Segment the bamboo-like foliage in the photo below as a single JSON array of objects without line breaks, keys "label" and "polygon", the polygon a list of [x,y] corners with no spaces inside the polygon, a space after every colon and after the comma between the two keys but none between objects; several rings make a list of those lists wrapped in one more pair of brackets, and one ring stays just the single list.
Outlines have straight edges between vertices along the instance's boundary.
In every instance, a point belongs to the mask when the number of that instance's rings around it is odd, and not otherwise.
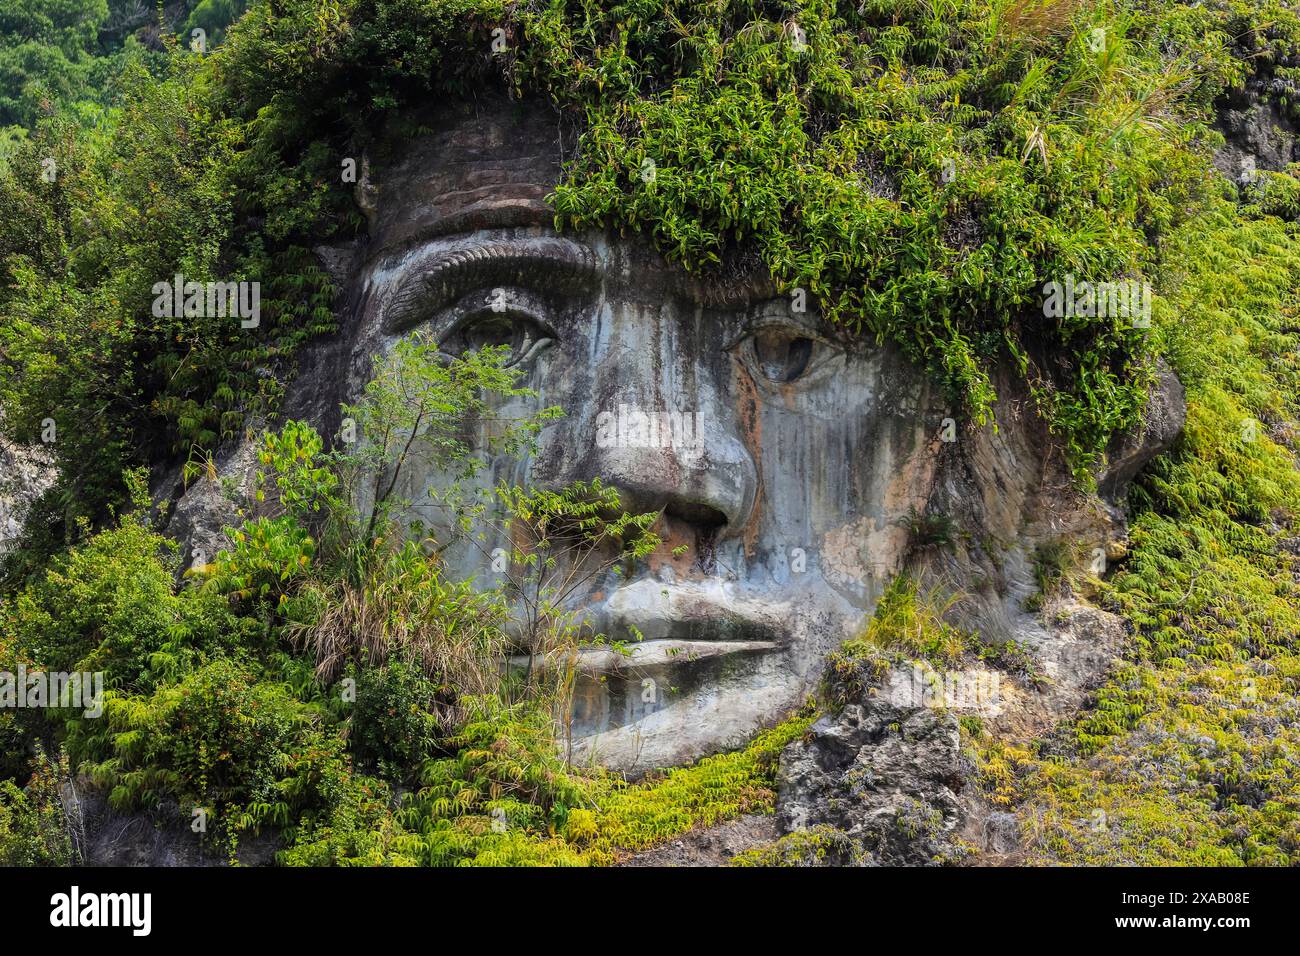
[{"label": "bamboo-like foliage", "polygon": [[501,689],[501,663],[508,645],[505,627],[509,614],[497,595],[480,593],[467,583],[448,583],[438,564],[412,542],[376,563],[360,585],[345,579],[307,584],[296,600],[306,619],[288,623],[284,636],[315,661],[317,679],[332,685],[351,666],[380,667],[392,658],[415,662],[436,684],[451,689],[438,716],[443,727],[457,727],[465,717],[457,702],[464,695],[493,695]]}]

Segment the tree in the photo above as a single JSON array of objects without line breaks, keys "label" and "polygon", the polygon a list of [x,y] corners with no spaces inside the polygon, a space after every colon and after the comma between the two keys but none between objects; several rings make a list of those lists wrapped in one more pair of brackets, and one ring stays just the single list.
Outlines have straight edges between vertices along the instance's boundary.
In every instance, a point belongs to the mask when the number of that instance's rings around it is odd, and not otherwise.
[{"label": "tree", "polygon": [[87,80],[98,48],[98,31],[109,18],[107,0],[7,0],[0,12],[0,127],[11,125],[31,127],[43,116],[52,113],[58,101],[74,99],[85,92]]}]

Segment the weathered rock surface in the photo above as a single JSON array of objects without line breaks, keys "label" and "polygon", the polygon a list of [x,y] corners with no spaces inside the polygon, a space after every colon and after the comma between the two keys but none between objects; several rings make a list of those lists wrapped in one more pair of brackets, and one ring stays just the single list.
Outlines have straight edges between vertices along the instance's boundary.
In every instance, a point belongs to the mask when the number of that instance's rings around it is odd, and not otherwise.
[{"label": "weathered rock surface", "polygon": [[1296,125],[1280,103],[1289,100],[1294,101],[1296,92],[1288,82],[1272,77],[1260,77],[1249,80],[1245,88],[1234,92],[1225,98],[1219,111],[1218,126],[1226,141],[1214,157],[1215,166],[1228,178],[1238,185],[1247,185],[1258,170],[1280,171],[1300,159]]},{"label": "weathered rock surface", "polygon": [[[166,804],[151,812],[119,813],[108,805],[106,794],[82,784],[66,784],[61,792],[64,810],[75,851],[83,864],[90,866],[133,867],[201,867],[230,865],[229,857],[211,841],[205,845],[175,804]],[[279,842],[272,833],[242,836],[237,852],[238,864],[246,866],[264,866],[272,864]]]},{"label": "weathered rock surface", "polygon": [[0,554],[4,553],[22,534],[23,522],[30,507],[55,480],[55,471],[47,452],[38,446],[17,446],[0,438]]},{"label": "weathered rock surface", "polygon": [[1164,360],[1159,359],[1156,378],[1143,411],[1143,421],[1139,427],[1115,438],[1107,451],[1107,464],[1098,481],[1099,495],[1114,501],[1148,461],[1171,448],[1182,431],[1186,421],[1186,392],[1177,376]]},{"label": "weathered rock surface", "polygon": [[634,867],[693,867],[726,865],[738,855],[755,847],[774,842],[780,835],[774,814],[749,814],[716,826],[692,831],[663,845],[629,858],[623,865]]},{"label": "weathered rock surface", "polygon": [[863,863],[886,865],[925,865],[956,861],[962,854],[955,835],[963,819],[959,795],[965,784],[958,719],[954,712],[923,706],[898,706],[871,688],[846,705],[839,714],[818,719],[804,739],[791,743],[781,755],[778,773],[778,822],[785,833],[827,825],[843,832],[861,848]]},{"label": "weathered rock surface", "polygon": [[179,567],[181,571],[209,563],[222,550],[231,547],[226,529],[240,524],[239,512],[242,507],[247,515],[252,508],[256,471],[256,439],[246,440],[222,450],[214,463],[214,473],[203,472],[185,485],[180,468],[173,469],[156,479],[151,492],[162,507],[171,507],[166,519],[166,533],[182,544]]},{"label": "weathered rock surface", "polygon": [[[458,104],[425,124],[432,134],[375,148],[359,191],[372,228],[365,244],[321,252],[341,284],[338,336],[307,348],[285,399],[286,415],[308,419],[325,437],[337,433],[340,403],[357,401],[372,373],[374,359],[418,331],[459,352],[466,333],[485,321],[514,326],[534,346],[519,366],[538,399],[502,407],[502,418],[558,404],[567,414],[542,432],[539,453],[527,461],[491,460],[483,480],[557,487],[597,477],[617,488],[631,511],[659,511],[663,547],[629,578],[607,565],[574,594],[592,633],[640,645],[627,657],[594,651],[582,659],[573,725],[576,756],[639,772],[738,745],[803,701],[816,685],[826,655],[852,632],[901,563],[908,544],[902,518],[924,503],[936,462],[928,436],[941,421],[927,376],[893,349],[854,344],[819,320],[814,306],[799,312],[744,268],[703,280],[667,263],[643,242],[594,232],[556,236],[544,198],[557,181],[564,144],[554,113],[518,103]],[[200,479],[177,502],[170,532],[184,539],[185,553],[211,551],[232,514],[215,485]],[[787,360],[799,382],[768,381],[753,346],[753,326],[806,329],[811,355]],[[456,543],[442,553],[454,573],[490,586],[500,580],[484,555],[511,542],[497,531],[488,541]],[[446,479],[429,466],[408,468],[395,493],[428,528],[446,519],[426,494]],[[233,450],[217,461],[223,480],[242,488],[245,450]]]}]

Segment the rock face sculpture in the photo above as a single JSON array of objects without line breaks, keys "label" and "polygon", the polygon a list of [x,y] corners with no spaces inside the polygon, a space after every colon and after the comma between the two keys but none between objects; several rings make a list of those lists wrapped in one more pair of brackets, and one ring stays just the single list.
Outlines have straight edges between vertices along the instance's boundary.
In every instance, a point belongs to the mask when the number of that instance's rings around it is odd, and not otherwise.
[{"label": "rock face sculpture", "polygon": [[[862,625],[891,576],[917,558],[916,517],[951,513],[963,531],[934,565],[956,586],[972,588],[972,618],[1017,633],[1036,627],[1018,604],[1031,587],[1027,556],[1043,538],[1075,533],[1102,547],[1123,533],[1114,509],[1072,492],[1058,455],[1008,381],[999,410],[1000,430],[963,428],[927,375],[891,347],[854,338],[822,321],[812,300],[777,290],[762,271],[731,264],[712,275],[692,275],[664,261],[643,239],[591,232],[557,234],[546,198],[558,181],[567,141],[556,114],[536,104],[488,100],[429,109],[416,136],[394,135],[367,156],[357,197],[371,224],[366,242],[319,252],[343,283],[339,335],[305,351],[284,410],[333,435],[340,423],[339,403],[356,401],[371,374],[372,359],[419,330],[453,353],[487,342],[508,344],[524,385],[567,414],[544,429],[537,455],[522,461],[496,459],[485,478],[552,487],[597,478],[617,488],[630,512],[660,511],[660,550],[630,575],[605,574],[573,599],[594,632],[630,644],[627,653],[591,648],[582,657],[571,732],[578,754],[632,771],[672,764],[739,743],[798,705],[817,687],[828,654]],[[445,556],[455,572],[493,583],[484,552],[509,541],[487,541],[484,548],[451,548]],[[401,490],[421,520],[438,525],[425,492],[445,476],[415,471]],[[178,504],[181,531],[203,527],[193,489]],[[225,457],[246,479],[248,454],[237,449]],[[1159,449],[1126,450],[1125,468]]]}]

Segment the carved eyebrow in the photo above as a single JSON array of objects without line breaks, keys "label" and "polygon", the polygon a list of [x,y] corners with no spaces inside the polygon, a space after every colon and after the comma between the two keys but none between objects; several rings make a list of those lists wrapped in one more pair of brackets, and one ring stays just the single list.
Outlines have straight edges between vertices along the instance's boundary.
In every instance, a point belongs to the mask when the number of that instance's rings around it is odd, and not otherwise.
[{"label": "carved eyebrow", "polygon": [[540,238],[536,239],[489,241],[462,248],[446,250],[411,266],[384,308],[384,326],[389,331],[414,324],[444,305],[471,291],[491,286],[515,285],[569,295],[594,287],[600,279],[600,268],[596,255],[584,245],[563,238]]},{"label": "carved eyebrow", "polygon": [[776,297],[781,293],[779,287],[768,273],[755,271],[750,273],[728,276],[703,276],[692,274],[682,276],[679,280],[680,291],[690,299],[708,308],[729,309],[742,308],[757,302]]}]

